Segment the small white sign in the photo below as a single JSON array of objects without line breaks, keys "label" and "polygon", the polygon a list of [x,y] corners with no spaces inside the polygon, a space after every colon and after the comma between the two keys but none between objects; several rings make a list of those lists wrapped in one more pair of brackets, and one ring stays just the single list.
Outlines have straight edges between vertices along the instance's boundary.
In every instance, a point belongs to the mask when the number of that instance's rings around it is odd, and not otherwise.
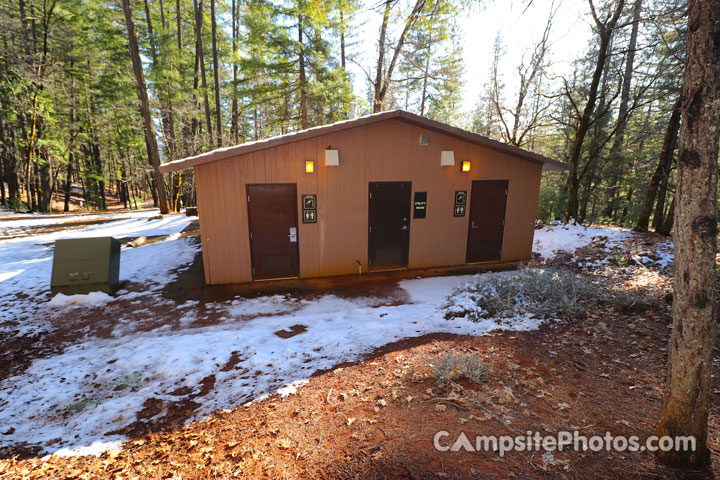
[{"label": "small white sign", "polygon": [[339,166],[339,151],[337,150],[325,150],[325,165],[328,166]]},{"label": "small white sign", "polygon": [[441,166],[453,166],[455,165],[454,156],[454,151],[442,151],[441,154]]}]

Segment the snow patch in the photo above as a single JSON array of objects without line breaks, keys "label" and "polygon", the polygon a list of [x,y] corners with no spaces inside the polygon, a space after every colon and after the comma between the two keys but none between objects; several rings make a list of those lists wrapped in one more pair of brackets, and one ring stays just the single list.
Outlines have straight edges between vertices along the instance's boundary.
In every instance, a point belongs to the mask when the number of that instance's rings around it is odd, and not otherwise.
[{"label": "snow patch", "polygon": [[565,224],[558,224],[536,230],[534,236],[535,239],[533,251],[542,257],[548,259],[552,258],[556,254],[561,251],[572,253],[577,249],[588,245],[596,238],[602,236],[608,238],[608,244],[617,245],[630,238],[632,234],[630,230],[618,228],[599,228],[587,227],[571,223]]},{"label": "snow patch", "polygon": [[[498,329],[524,330],[538,327],[540,321],[526,318],[513,319],[501,325],[494,321],[471,322],[464,319],[444,320],[441,304],[457,285],[468,281],[464,276],[403,281],[401,285],[414,301],[409,304],[376,307],[368,306],[363,298],[349,300],[332,295],[323,295],[311,301],[282,296],[260,297],[219,306],[237,316],[220,325],[176,331],[167,328],[123,334],[111,339],[87,338],[82,343],[68,347],[59,355],[37,359],[21,374],[0,382],[0,424],[14,428],[13,434],[0,437],[0,446],[23,441],[37,445],[45,445],[48,450],[86,447],[94,442],[122,440],[122,436],[110,434],[133,422],[147,399],[152,398],[173,402],[181,398],[171,393],[183,389],[197,394],[203,379],[215,376],[215,387],[204,396],[194,418],[200,418],[224,408],[230,408],[274,392],[289,394],[316,371],[327,369],[346,361],[354,361],[378,347],[405,338],[438,332],[479,335]],[[291,331],[298,323],[308,330],[287,339],[274,334],[281,330]],[[145,314],[134,311],[134,321],[142,321]],[[50,442],[58,437],[61,441],[50,446]],[[276,313],[291,307],[290,312]]]},{"label": "snow patch", "polygon": [[47,304],[54,307],[61,307],[65,306],[89,304],[92,305],[100,305],[114,300],[114,298],[105,292],[96,291],[85,294],[66,295],[61,293],[56,294]]},{"label": "snow patch", "polygon": [[[122,441],[110,441],[112,442],[94,441],[91,445],[80,447],[73,449],[64,448],[54,452],[54,456],[64,457],[87,456],[99,456],[105,452],[120,452],[122,449]],[[44,462],[49,459],[50,455],[43,457]]]},{"label": "snow patch", "polygon": [[298,388],[309,383],[309,379],[303,379],[301,380],[297,380],[292,382],[284,387],[278,389],[275,393],[280,395],[284,398],[290,395],[295,395]]}]

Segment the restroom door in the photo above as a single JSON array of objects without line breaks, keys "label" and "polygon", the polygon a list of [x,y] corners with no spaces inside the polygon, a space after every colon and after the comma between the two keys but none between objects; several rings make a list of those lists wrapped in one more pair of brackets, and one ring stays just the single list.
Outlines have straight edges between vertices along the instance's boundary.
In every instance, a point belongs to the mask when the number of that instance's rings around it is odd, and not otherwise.
[{"label": "restroom door", "polygon": [[497,261],[501,259],[508,185],[508,180],[494,180],[492,181],[473,181],[471,193],[466,263]]},{"label": "restroom door", "polygon": [[253,279],[257,280],[266,279],[297,277],[299,273],[297,203],[296,184],[257,184],[247,186],[247,194]]},{"label": "restroom door", "polygon": [[369,187],[369,269],[374,270],[383,270],[408,267],[411,190],[411,182],[370,182]]}]

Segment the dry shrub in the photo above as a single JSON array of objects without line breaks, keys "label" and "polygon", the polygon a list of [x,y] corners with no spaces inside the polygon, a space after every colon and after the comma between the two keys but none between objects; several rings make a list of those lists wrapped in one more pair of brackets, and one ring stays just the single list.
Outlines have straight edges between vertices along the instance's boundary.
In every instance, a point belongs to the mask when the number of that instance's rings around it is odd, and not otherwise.
[{"label": "dry shrub", "polygon": [[603,301],[610,296],[606,286],[596,279],[562,270],[550,268],[530,268],[522,266],[518,271],[480,275],[476,277],[473,282],[454,290],[443,307],[445,319],[464,318],[474,321],[489,318],[507,318],[525,316],[533,316],[539,318],[566,316],[583,312],[587,303]]},{"label": "dry shrub", "polygon": [[455,382],[464,381],[475,383],[481,383],[487,381],[490,376],[488,366],[476,355],[465,353],[461,354],[449,353],[443,355],[436,360],[430,360],[429,363],[432,369],[433,375],[438,383],[444,385]]}]

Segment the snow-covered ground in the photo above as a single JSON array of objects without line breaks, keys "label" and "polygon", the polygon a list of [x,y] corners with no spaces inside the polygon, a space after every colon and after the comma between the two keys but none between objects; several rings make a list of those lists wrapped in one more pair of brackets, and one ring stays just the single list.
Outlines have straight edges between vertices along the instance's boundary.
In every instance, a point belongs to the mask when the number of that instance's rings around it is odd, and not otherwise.
[{"label": "snow-covered ground", "polygon": [[[167,215],[160,219],[151,219],[158,216],[158,210],[147,210],[138,212],[116,214],[73,216],[65,217],[66,221],[102,219],[109,220],[120,218],[114,221],[71,230],[59,230],[48,233],[14,238],[0,241],[0,334],[3,333],[3,322],[22,319],[24,333],[43,326],[42,318],[36,318],[38,301],[48,300],[54,241],[58,239],[86,237],[113,236],[117,238],[133,238],[141,236],[166,235],[177,234],[194,219],[183,215]],[[192,261],[196,250],[184,239],[177,242],[164,242],[162,247],[155,244],[137,249],[124,248],[122,252],[120,279],[136,282],[156,282],[157,278],[168,279],[169,272]],[[62,223],[63,215],[38,215],[31,218],[0,221],[0,239],[6,231]],[[148,288],[159,287],[150,284]],[[33,300],[29,302],[25,296]]]},{"label": "snow-covered ground", "polygon": [[[359,357],[388,342],[435,332],[480,335],[496,329],[524,330],[537,328],[540,322],[531,318],[515,318],[500,325],[490,318],[477,323],[464,319],[444,320],[442,306],[455,288],[472,280],[472,276],[442,277],[401,281],[400,285],[410,300],[400,305],[380,305],[367,298],[343,298],[327,293],[311,300],[278,295],[250,299],[234,298],[212,304],[189,301],[177,304],[161,297],[160,290],[174,278],[174,272],[190,265],[199,248],[196,243],[177,235],[192,219],[177,215],[148,221],[156,212],[122,214],[123,219],[75,230],[62,231],[0,241],[0,335],[37,333],[54,328],[45,320],[49,313],[66,315],[69,320],[79,311],[104,303],[111,313],[114,302],[137,297],[137,308],[130,317],[142,323],[148,301],[161,304],[179,318],[182,328],[159,327],[151,331],[121,330],[106,338],[87,336],[54,355],[34,360],[24,372],[0,382],[0,446],[17,444],[42,445],[46,451],[62,454],[92,454],[114,447],[125,438],[113,433],[134,422],[149,398],[171,403],[199,392],[203,381],[214,376],[214,387],[202,397],[195,417],[242,404],[274,392],[288,394],[315,372]],[[115,298],[99,295],[50,298],[48,291],[54,239],[110,235],[121,237],[171,235],[166,241],[121,250],[121,279],[143,284],[143,292],[120,291]],[[555,226],[536,231],[536,251],[544,256],[590,244],[594,235],[605,235],[619,243],[629,235],[627,231]],[[0,220],[0,229],[42,224],[43,219]],[[210,326],[192,325],[207,309],[223,320]],[[301,332],[294,335],[276,335],[280,332]]]},{"label": "snow-covered ground", "polygon": [[[626,242],[633,240],[633,233],[629,229],[588,227],[572,223],[566,224],[555,222],[554,224],[535,230],[533,252],[548,260],[559,252],[566,252],[572,256],[577,249],[590,245],[594,242],[601,241],[602,249],[595,259],[578,262],[578,266],[584,268],[596,268],[609,264],[613,259],[613,253],[625,253],[627,249]],[[673,246],[671,241],[663,241],[655,245],[648,257],[642,250],[637,254],[632,256],[633,262],[637,265],[642,265],[661,269],[665,269],[672,265],[673,255]]]},{"label": "snow-covered ground", "polygon": [[616,245],[630,238],[631,232],[625,229],[615,228],[595,228],[572,224],[561,224],[559,222],[550,226],[544,227],[535,231],[533,252],[545,258],[550,258],[558,252],[563,251],[572,253],[577,249],[590,244],[594,238],[603,237],[607,237],[609,242]]}]

